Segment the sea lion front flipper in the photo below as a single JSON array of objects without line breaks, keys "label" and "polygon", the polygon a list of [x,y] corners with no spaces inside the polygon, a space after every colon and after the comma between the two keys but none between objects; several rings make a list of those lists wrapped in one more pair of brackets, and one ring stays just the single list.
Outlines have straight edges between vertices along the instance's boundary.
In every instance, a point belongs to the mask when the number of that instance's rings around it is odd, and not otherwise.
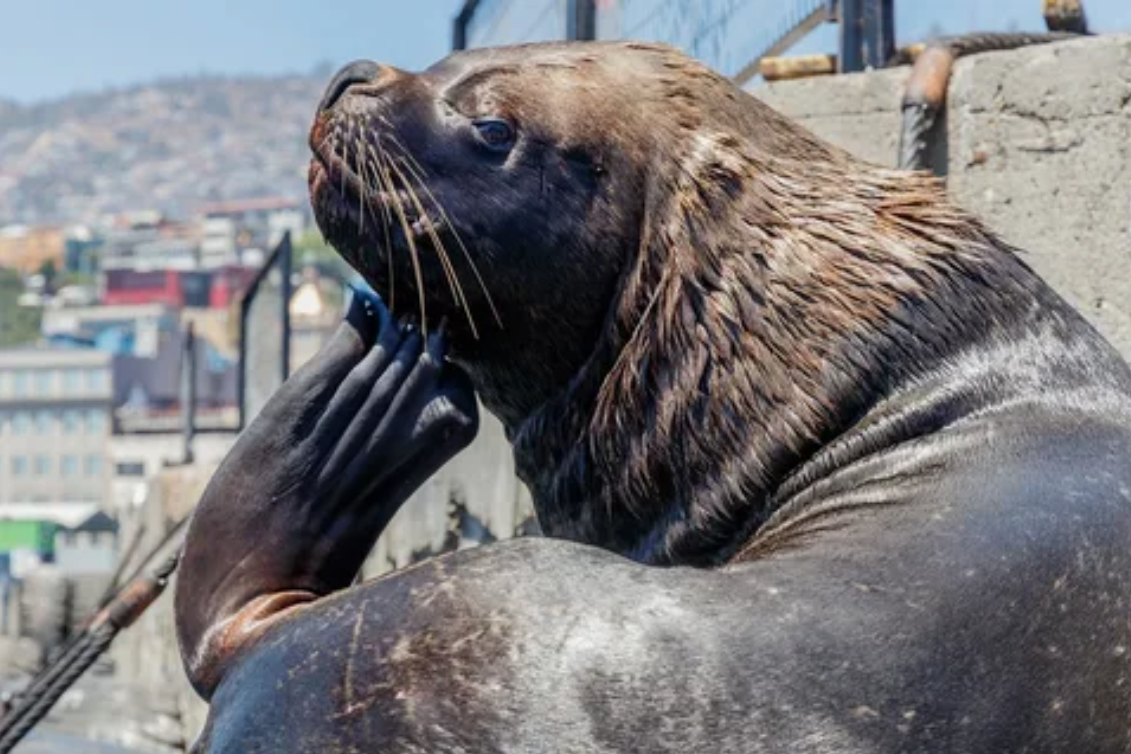
[{"label": "sea lion front flipper", "polygon": [[377,297],[357,293],[338,332],[314,358],[281,387],[237,441],[205,491],[189,529],[176,594],[176,623],[184,662],[195,687],[206,699],[240,649],[285,613],[350,584],[372,546],[391,517],[416,488],[473,439],[478,425],[476,402],[469,379],[445,359],[442,332],[426,338],[415,325],[398,323]]}]

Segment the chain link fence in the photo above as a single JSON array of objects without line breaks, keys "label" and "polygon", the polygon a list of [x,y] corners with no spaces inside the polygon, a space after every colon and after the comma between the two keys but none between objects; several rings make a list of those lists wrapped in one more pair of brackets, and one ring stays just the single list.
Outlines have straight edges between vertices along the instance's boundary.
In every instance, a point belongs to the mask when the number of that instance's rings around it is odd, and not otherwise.
[{"label": "chain link fence", "polygon": [[666,42],[680,48],[742,84],[757,76],[761,59],[783,53],[824,22],[848,19],[842,26],[842,56],[848,63],[846,70],[860,70],[866,65],[880,65],[892,51],[892,0],[467,0],[454,22],[453,45],[456,49],[567,39],[634,39]]},{"label": "chain link fence", "polygon": [[699,2],[680,0],[623,0],[599,6],[597,17],[597,37],[604,39],[628,39],[661,40],[677,47],[722,73],[744,83],[756,74],[758,62],[762,57],[780,54],[818,24],[833,19],[835,3],[825,0],[706,0]]}]

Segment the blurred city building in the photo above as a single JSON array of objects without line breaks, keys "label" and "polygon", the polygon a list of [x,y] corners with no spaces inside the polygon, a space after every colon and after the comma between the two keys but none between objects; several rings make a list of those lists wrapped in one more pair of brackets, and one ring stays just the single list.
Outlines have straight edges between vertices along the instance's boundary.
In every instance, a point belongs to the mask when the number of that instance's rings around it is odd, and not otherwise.
[{"label": "blurred city building", "polygon": [[210,269],[238,266],[261,266],[268,254],[281,240],[286,232],[290,232],[293,238],[299,236],[306,227],[306,212],[304,204],[293,199],[268,197],[264,198],[208,204],[200,209],[202,233],[200,252],[201,268]]},{"label": "blurred city building", "polygon": [[64,232],[52,226],[40,227],[21,225],[10,225],[0,229],[0,267],[13,269],[28,275],[37,272],[48,262],[58,269],[63,269],[66,243]]},{"label": "blurred city building", "polygon": [[112,426],[113,388],[112,382],[113,354],[91,349],[38,347],[0,350],[0,502],[104,503],[109,490],[109,471],[105,460]]}]

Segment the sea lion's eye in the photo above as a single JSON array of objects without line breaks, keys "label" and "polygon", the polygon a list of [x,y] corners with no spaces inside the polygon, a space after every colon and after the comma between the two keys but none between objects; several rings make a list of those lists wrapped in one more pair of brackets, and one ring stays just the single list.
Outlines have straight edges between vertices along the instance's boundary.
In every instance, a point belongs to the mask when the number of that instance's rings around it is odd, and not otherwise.
[{"label": "sea lion's eye", "polygon": [[514,139],[514,128],[504,120],[496,119],[486,119],[477,121],[473,124],[485,145],[496,150],[503,150],[510,147]]}]

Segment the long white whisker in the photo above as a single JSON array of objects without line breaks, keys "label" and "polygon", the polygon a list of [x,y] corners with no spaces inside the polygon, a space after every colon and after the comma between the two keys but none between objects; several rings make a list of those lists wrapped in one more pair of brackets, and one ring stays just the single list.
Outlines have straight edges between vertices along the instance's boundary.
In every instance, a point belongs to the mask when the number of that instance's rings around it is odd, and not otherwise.
[{"label": "long white whisker", "polygon": [[480,272],[456,227],[441,204],[428,187],[423,175],[423,169],[402,144],[391,133],[388,137],[398,149],[398,154],[407,160],[405,166],[415,177],[439,213],[446,226],[450,229],[482,291],[494,318],[499,327],[504,327],[501,317],[490,293]]},{"label": "long white whisker", "polygon": [[[411,261],[417,282],[422,331],[427,338],[427,328],[426,305],[424,293],[423,276],[420,265],[419,254],[410,225],[400,198],[396,191],[388,192],[389,200],[392,204],[409,247]],[[386,168],[384,175],[387,185],[392,187],[392,179]]]},{"label": "long white whisker", "polygon": [[443,268],[453,296],[464,311],[474,338],[478,339],[478,332],[471,313],[469,303],[459,282],[458,277],[439,236],[428,217],[425,209],[407,177],[397,165],[395,160],[389,160],[388,165],[395,172],[421,217],[420,221],[436,248],[437,256]]}]

